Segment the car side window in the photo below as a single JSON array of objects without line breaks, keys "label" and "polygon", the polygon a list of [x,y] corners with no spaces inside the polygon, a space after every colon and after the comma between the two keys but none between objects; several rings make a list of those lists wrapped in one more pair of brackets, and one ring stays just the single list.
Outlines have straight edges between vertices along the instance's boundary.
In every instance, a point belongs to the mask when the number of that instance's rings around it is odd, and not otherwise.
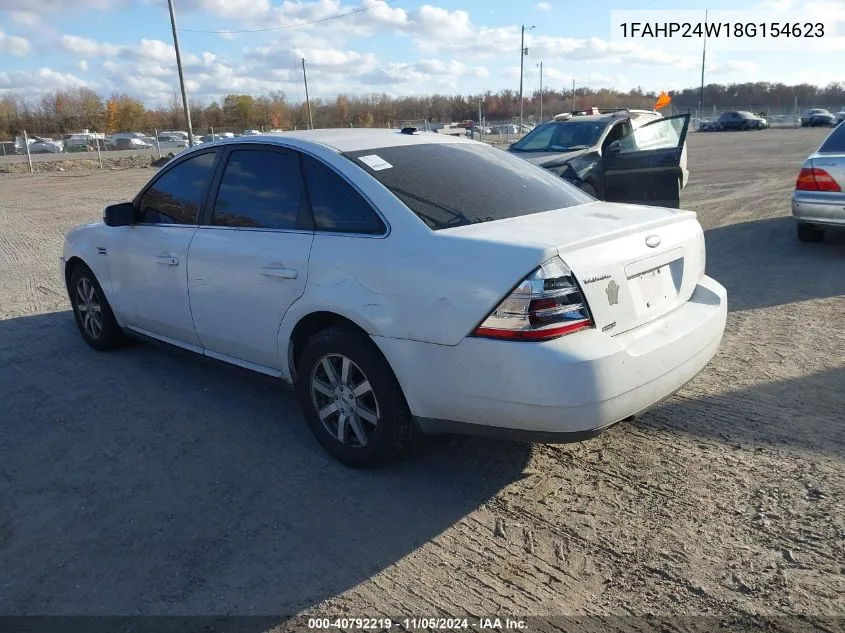
[{"label": "car side window", "polygon": [[303,155],[305,178],[314,218],[315,229],[320,231],[341,232],[361,234],[383,234],[386,228],[383,222],[370,205],[353,187],[329,167],[313,157]]},{"label": "car side window", "polygon": [[216,197],[211,224],[217,226],[275,229],[295,229],[303,201],[303,189],[301,172],[297,155],[291,151],[245,150],[234,150],[229,156]]},{"label": "car side window", "polygon": [[608,134],[602,144],[602,150],[605,150],[612,142],[623,139],[631,130],[631,126],[624,121],[614,126]]},{"label": "car side window", "polygon": [[156,180],[141,197],[138,203],[140,223],[196,225],[198,221],[198,216],[211,180],[216,154],[212,151],[193,156],[169,169]]},{"label": "car side window", "polygon": [[667,149],[679,146],[685,122],[682,118],[666,118],[640,127],[621,140],[621,153],[660,149]]}]

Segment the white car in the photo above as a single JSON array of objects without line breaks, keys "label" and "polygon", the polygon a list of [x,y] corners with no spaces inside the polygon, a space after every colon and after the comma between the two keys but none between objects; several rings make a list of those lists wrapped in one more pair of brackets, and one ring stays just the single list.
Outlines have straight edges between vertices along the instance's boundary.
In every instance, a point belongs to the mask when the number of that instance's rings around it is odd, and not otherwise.
[{"label": "white car", "polygon": [[156,146],[162,150],[170,150],[172,149],[181,150],[189,147],[188,139],[173,135],[159,134],[156,140]]},{"label": "white car", "polygon": [[838,125],[844,121],[845,121],[845,107],[843,107],[840,111],[835,114],[835,124]]},{"label": "white car", "polygon": [[[444,135],[383,130],[339,129],[292,132],[222,141],[184,151],[167,163],[131,202],[108,206],[103,221],[78,227],[67,234],[60,266],[82,337],[97,350],[116,347],[127,332],[152,338],[294,383],[309,426],[322,446],[338,460],[355,467],[378,466],[403,451],[416,433],[463,432],[558,442],[589,438],[667,398],[702,370],[718,349],[725,328],[727,304],[725,288],[706,275],[703,232],[693,212],[599,202],[547,171],[487,144]],[[484,180],[486,188],[466,186]]]}]

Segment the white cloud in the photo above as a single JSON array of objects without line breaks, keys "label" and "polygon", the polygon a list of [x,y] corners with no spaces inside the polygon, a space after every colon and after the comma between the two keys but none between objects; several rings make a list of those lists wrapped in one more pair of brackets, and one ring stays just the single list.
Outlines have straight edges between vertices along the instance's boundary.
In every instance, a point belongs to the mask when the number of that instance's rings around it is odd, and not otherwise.
[{"label": "white cloud", "polygon": [[21,57],[27,56],[31,51],[31,46],[28,40],[22,37],[7,35],[0,29],[0,53],[7,53],[14,56]]},{"label": "white cloud", "polygon": [[77,12],[82,9],[95,9],[106,10],[125,6],[131,0],[0,0],[0,11],[21,11],[32,12],[42,16],[60,12]]},{"label": "white cloud", "polygon": [[77,64],[77,66],[80,70],[84,72],[88,70],[88,62],[85,60],[80,60]]},{"label": "white cloud", "polygon": [[86,81],[72,74],[59,72],[48,67],[44,67],[37,70],[0,72],[0,91],[7,90],[25,90],[29,93],[39,93],[50,91],[82,87],[89,85]]},{"label": "white cloud", "polygon": [[96,56],[111,56],[120,53],[120,47],[112,44],[104,43],[99,43],[91,39],[69,35],[63,35],[60,41],[61,46],[67,51],[75,54],[89,57]]},{"label": "white cloud", "polygon": [[536,9],[540,11],[551,11],[552,7],[550,3],[548,2],[538,2],[535,6]]},{"label": "white cloud", "polygon": [[717,63],[709,63],[705,64],[705,72],[709,74],[742,74],[749,75],[759,73],[759,65],[752,61],[740,60]]},{"label": "white cloud", "polygon": [[40,24],[40,18],[37,13],[30,11],[11,11],[10,14],[12,21],[21,26],[34,26]]}]

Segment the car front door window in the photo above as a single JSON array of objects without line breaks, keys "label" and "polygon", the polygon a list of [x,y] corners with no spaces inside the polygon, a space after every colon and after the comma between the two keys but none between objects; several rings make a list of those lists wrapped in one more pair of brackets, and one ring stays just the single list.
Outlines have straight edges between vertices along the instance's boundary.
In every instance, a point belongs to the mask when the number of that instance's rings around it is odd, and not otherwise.
[{"label": "car front door window", "polygon": [[671,117],[647,124],[635,130],[620,141],[621,153],[627,153],[659,149],[674,148],[680,146],[680,140],[686,124],[684,117]]},{"label": "car front door window", "polygon": [[207,152],[188,159],[176,165],[163,174],[142,194],[138,205],[140,222],[146,224],[172,224],[195,225],[210,181],[216,156],[216,152]]}]

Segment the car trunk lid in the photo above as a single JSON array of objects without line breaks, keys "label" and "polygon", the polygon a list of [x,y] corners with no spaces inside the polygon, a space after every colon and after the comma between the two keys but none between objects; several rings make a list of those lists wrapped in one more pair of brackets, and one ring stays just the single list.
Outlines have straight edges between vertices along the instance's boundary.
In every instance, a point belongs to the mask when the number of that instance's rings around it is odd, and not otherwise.
[{"label": "car trunk lid", "polygon": [[515,243],[553,246],[572,271],[587,301],[596,328],[614,336],[658,318],[687,301],[704,272],[705,252],[703,233],[694,213],[656,207],[596,202],[574,207],[491,222],[449,229],[452,234]]}]

